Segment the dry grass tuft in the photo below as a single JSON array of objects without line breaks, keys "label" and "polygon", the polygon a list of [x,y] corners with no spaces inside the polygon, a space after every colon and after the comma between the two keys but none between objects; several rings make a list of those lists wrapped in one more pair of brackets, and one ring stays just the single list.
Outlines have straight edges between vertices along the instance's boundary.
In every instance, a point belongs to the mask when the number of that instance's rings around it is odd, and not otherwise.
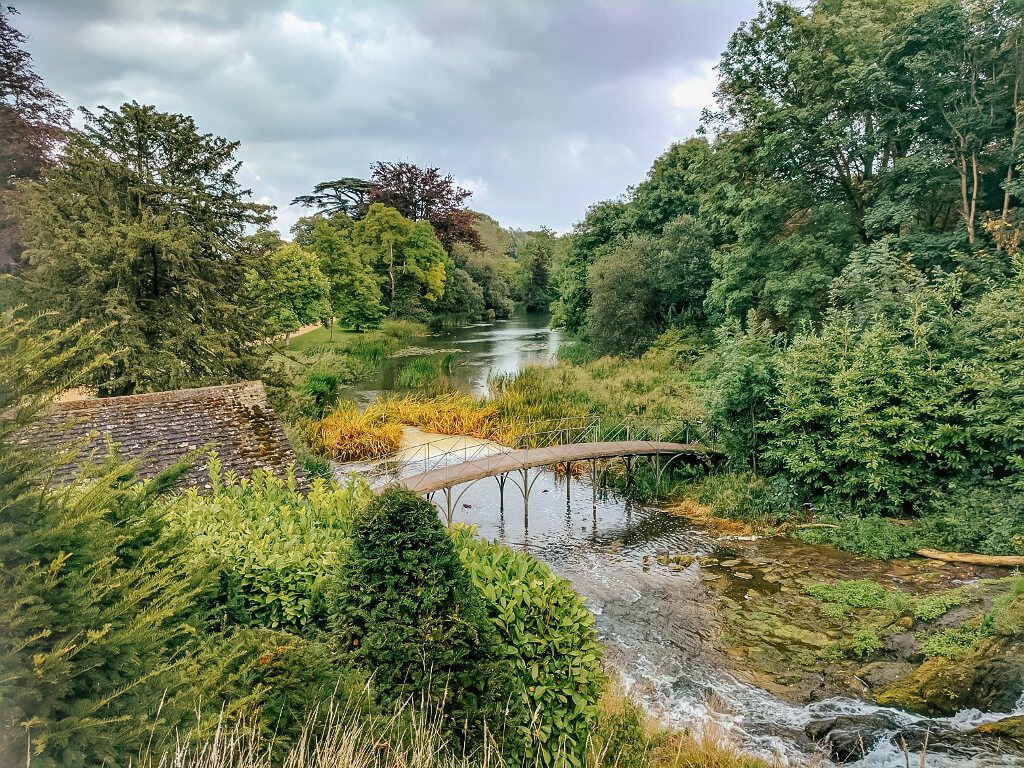
[{"label": "dry grass tuft", "polygon": [[353,403],[342,403],[331,412],[309,425],[306,435],[309,446],[317,454],[341,461],[359,461],[383,456],[397,451],[401,445],[402,430],[400,424],[390,423],[381,418],[379,414],[369,411],[361,414]]},{"label": "dry grass tuft", "polygon": [[670,514],[686,518],[716,532],[732,536],[748,536],[755,533],[754,527],[746,523],[715,516],[711,508],[694,500],[685,498],[666,508]]}]

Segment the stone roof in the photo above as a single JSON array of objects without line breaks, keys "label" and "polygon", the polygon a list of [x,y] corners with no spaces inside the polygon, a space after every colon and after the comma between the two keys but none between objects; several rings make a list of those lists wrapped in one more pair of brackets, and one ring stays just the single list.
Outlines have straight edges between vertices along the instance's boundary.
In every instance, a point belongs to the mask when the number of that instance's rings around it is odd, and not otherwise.
[{"label": "stone roof", "polygon": [[[247,476],[260,467],[284,478],[288,464],[294,464],[299,488],[306,491],[308,485],[288,440],[268,401],[261,381],[252,381],[238,384],[106,398],[88,398],[57,403],[46,417],[32,426],[22,438],[22,442],[34,442],[55,453],[68,444],[87,445],[76,456],[87,456],[92,452],[97,462],[106,456],[108,440],[115,443],[124,459],[140,460],[139,477],[150,478],[170,466],[188,452],[206,447],[217,451],[224,470]],[[178,483],[179,487],[208,487],[207,460],[204,454]],[[58,482],[69,480],[76,470],[76,462],[70,461],[59,466],[55,476]]]}]

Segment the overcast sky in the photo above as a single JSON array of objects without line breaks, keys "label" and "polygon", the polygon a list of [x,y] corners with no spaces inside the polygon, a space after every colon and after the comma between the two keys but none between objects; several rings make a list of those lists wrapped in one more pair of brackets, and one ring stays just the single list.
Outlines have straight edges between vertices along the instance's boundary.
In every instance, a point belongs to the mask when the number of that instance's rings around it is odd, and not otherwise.
[{"label": "overcast sky", "polygon": [[687,138],[697,126],[701,109],[712,104],[715,63],[735,27],[755,13],[757,0],[422,0],[418,2],[347,2],[271,0],[11,0],[21,13],[13,23],[27,35],[38,73],[73,106],[115,106],[129,99],[194,116],[201,130],[241,141],[242,180],[259,200],[278,206],[278,227],[285,232],[302,212],[288,203],[321,180],[367,175],[372,161],[400,159],[439,167],[475,193],[470,204],[510,227],[569,229],[593,202],[615,197],[643,178],[651,163],[673,141]]}]

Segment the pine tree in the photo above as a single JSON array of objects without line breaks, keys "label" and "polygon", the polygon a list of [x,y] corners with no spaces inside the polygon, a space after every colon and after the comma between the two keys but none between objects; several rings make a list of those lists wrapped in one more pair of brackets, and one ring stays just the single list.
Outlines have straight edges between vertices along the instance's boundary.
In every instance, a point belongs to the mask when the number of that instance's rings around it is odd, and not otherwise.
[{"label": "pine tree", "polygon": [[236,142],[198,132],[191,117],[158,112],[154,107],[129,103],[115,111],[104,108],[98,115],[86,113],[87,128],[71,135],[61,163],[43,172],[43,183],[23,183],[24,202],[20,214],[25,249],[25,296],[32,306],[54,312],[53,326],[65,329],[84,319],[83,330],[112,326],[99,343],[114,363],[89,379],[106,395],[216,383],[255,375],[258,349],[252,343],[265,335],[259,304],[247,294],[247,272],[259,267],[245,233],[247,226],[266,223],[268,208],[251,202],[237,181]]},{"label": "pine tree", "polygon": [[[70,375],[99,339],[79,326],[63,333],[39,333],[38,322],[13,321],[0,314],[0,627],[0,764],[48,768],[126,764],[161,724],[157,717],[163,695],[173,695],[183,682],[175,667],[194,593],[193,582],[174,557],[151,506],[166,477],[130,487],[123,482],[133,467],[116,463],[80,477],[66,487],[47,486],[47,463],[19,438],[57,391],[82,379]],[[164,726],[174,721],[168,707],[161,713]],[[101,359],[85,366],[90,370],[105,361]]]}]

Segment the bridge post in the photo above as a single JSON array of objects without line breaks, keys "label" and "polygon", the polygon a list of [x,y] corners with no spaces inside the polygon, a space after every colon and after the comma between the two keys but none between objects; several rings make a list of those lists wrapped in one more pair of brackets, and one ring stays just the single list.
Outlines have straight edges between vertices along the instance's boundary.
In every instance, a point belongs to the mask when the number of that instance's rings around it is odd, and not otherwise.
[{"label": "bridge post", "polygon": [[445,490],[447,511],[447,523],[450,528],[453,522],[453,509],[452,496],[453,488],[448,486]]},{"label": "bridge post", "polygon": [[522,473],[523,481],[523,488],[522,486],[524,505],[524,523],[528,528],[529,504],[529,493],[530,489],[529,478],[529,468],[524,468],[519,471]]},{"label": "bridge post", "polygon": [[502,514],[504,510],[504,490],[507,477],[507,473],[502,473],[494,478],[497,480],[499,487],[499,509]]},{"label": "bridge post", "polygon": [[597,459],[591,459],[592,494],[592,500],[593,510],[596,515],[597,508],[597,493],[598,487],[597,464]]},{"label": "bridge post", "polygon": [[567,506],[570,501],[571,475],[572,467],[572,462],[568,460],[565,464],[566,488],[566,496]]}]

